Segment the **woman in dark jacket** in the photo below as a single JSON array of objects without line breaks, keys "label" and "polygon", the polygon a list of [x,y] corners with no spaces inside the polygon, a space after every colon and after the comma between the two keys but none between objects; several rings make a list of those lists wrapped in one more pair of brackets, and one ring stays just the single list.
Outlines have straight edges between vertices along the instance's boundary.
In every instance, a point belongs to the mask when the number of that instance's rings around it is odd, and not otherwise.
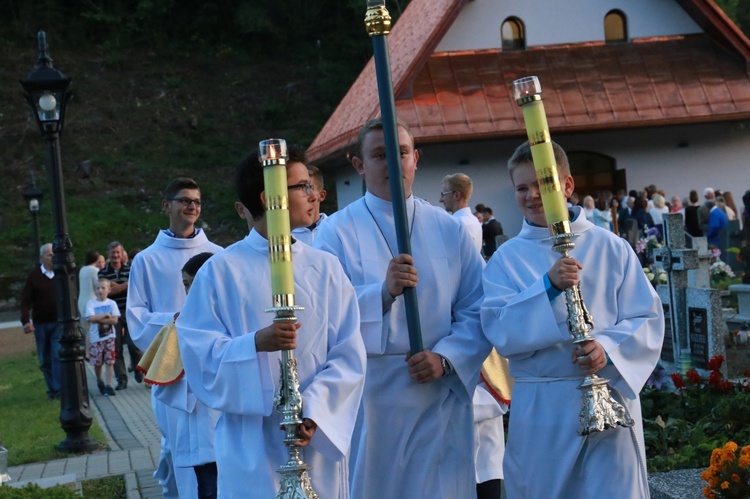
[{"label": "woman in dark jacket", "polygon": [[636,198],[631,215],[638,223],[638,227],[640,231],[644,231],[644,229],[654,227],[654,222],[650,214],[648,213],[647,208],[648,204],[645,197],[641,195]]}]

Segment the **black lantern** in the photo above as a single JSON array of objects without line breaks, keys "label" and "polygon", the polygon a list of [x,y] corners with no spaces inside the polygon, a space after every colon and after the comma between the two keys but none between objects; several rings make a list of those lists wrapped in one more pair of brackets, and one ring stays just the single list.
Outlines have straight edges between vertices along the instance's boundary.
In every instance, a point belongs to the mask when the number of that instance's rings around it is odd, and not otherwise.
[{"label": "black lantern", "polygon": [[30,171],[30,184],[22,193],[22,195],[26,201],[28,210],[32,217],[34,235],[32,256],[33,258],[33,263],[38,263],[39,251],[41,245],[39,229],[39,216],[40,206],[43,195],[42,191],[36,186],[36,179],[34,173]]},{"label": "black lantern", "polygon": [[71,80],[52,67],[52,60],[49,56],[46,34],[42,30],[38,34],[38,60],[36,66],[21,83],[25,91],[26,98],[31,106],[49,150],[49,171],[55,221],[55,234],[53,242],[54,266],[56,284],[58,320],[62,325],[59,354],[60,366],[61,410],[60,418],[61,426],[68,436],[57,446],[61,450],[71,452],[89,452],[98,449],[98,443],[89,437],[88,432],[92,422],[92,416],[88,393],[84,361],[84,350],[76,302],[78,281],[72,250],[72,243],[68,234],[65,204],[60,147],[60,135],[64,125],[65,109],[69,96],[67,89]]},{"label": "black lantern", "polygon": [[28,102],[34,110],[42,134],[53,132],[61,133],[63,128],[66,105],[69,97],[67,90],[71,80],[53,67],[53,62],[48,53],[48,46],[45,32],[41,30],[38,34],[38,47],[39,53],[36,67],[28,75],[26,79],[21,81]]}]

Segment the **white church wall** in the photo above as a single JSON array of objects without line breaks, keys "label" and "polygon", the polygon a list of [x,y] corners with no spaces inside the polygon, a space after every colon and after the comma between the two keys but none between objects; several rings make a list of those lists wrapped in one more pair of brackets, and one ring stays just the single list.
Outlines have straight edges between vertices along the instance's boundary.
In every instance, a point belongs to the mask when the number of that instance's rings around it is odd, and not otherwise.
[{"label": "white church wall", "polygon": [[[675,127],[576,134],[557,134],[552,130],[553,139],[568,151],[588,151],[607,155],[615,158],[617,169],[626,169],[627,189],[641,190],[650,183],[665,191],[668,199],[675,195],[685,198],[691,189],[696,189],[700,195],[705,187],[731,191],[740,210],[742,194],[750,188],[750,123],[717,123]],[[470,176],[474,182],[474,193],[471,200],[471,206],[481,203],[491,207],[507,234],[516,236],[522,224],[506,165],[515,147],[521,143],[520,138],[492,141],[468,142],[461,144],[427,144],[420,146],[421,156],[414,186],[414,194],[440,207],[439,196],[442,179],[447,174],[462,172]],[[342,170],[337,173],[339,208],[361,197],[361,181],[353,170]]]},{"label": "white church wall", "polygon": [[335,178],[338,207],[341,208],[360,198],[363,194],[363,183],[362,179],[356,172],[353,167],[349,166],[340,169],[336,171]]},{"label": "white church wall", "polygon": [[525,24],[527,47],[546,45],[604,41],[603,19],[611,9],[620,9],[626,15],[629,39],[635,38],[700,33],[701,29],[683,9],[673,0],[473,0],[467,3],[436,48],[436,52],[470,50],[497,49],[501,47],[500,28],[503,21],[510,16],[519,17]]}]

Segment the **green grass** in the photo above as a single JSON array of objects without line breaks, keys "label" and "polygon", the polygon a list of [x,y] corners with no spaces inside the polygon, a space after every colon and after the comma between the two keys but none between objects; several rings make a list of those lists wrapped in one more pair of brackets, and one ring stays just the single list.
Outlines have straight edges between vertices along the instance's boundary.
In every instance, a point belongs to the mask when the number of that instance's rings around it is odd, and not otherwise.
[{"label": "green grass", "polygon": [[[67,487],[61,486],[57,486],[44,489],[35,484],[29,484],[19,489],[6,486],[0,486],[0,499],[72,499],[80,497]],[[88,480],[82,482],[82,497],[88,498],[99,499],[105,498],[110,499],[123,499],[127,497],[126,492],[125,480],[123,476],[115,476],[100,479]]]},{"label": "green grass", "polygon": [[[8,450],[8,466],[14,466],[27,463],[47,461],[70,456],[69,454],[56,450],[55,446],[65,438],[65,434],[59,425],[60,405],[58,401],[48,401],[45,394],[46,390],[42,374],[39,369],[36,354],[28,354],[18,357],[0,360],[0,440]],[[102,448],[106,448],[106,436],[94,420],[88,434],[97,441]]]},{"label": "green grass", "polygon": [[82,486],[83,497],[115,499],[126,498],[126,488],[124,476],[115,476],[81,482]]}]

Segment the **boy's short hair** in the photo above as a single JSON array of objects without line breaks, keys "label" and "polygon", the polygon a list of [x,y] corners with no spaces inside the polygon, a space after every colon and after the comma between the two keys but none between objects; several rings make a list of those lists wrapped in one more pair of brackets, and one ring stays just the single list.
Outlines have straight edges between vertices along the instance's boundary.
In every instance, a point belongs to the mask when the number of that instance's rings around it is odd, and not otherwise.
[{"label": "boy's short hair", "polygon": [[[260,199],[260,195],[264,190],[264,182],[263,167],[259,159],[257,148],[240,161],[235,170],[235,187],[238,199],[250,213],[254,220],[258,220],[264,215],[266,208]],[[303,147],[293,144],[289,144],[287,148],[288,154],[287,166],[293,162],[298,162],[304,164],[306,160],[306,151]]]},{"label": "boy's short hair", "polygon": [[324,190],[324,181],[322,173],[319,168],[313,165],[309,165],[311,166],[307,166],[308,171],[311,181],[315,186],[318,191]]},{"label": "boy's short hair", "polygon": [[214,253],[208,252],[204,252],[199,254],[195,255],[188,260],[182,268],[182,272],[184,272],[193,277],[197,274],[197,272],[202,266]]},{"label": "boy's short hair", "polygon": [[201,191],[198,185],[196,181],[191,178],[183,177],[178,177],[171,181],[167,186],[164,191],[164,200],[170,201],[178,194],[180,190],[187,189],[193,189]]},{"label": "boy's short hair", "polygon": [[[370,131],[377,130],[383,130],[383,125],[382,118],[377,118],[368,120],[358,133],[356,141],[354,145],[352,156],[362,159],[362,149],[365,138]],[[400,119],[397,119],[397,127],[403,127],[408,134],[414,146],[414,138],[408,125]]]},{"label": "boy's short hair", "polygon": [[[523,164],[533,164],[533,158],[531,152],[531,146],[527,140],[517,148],[511,157],[508,162],[508,168],[512,178],[513,171],[519,166]],[[551,141],[554,153],[555,161],[557,165],[558,175],[561,180],[570,176],[570,169],[568,159],[564,150],[556,142]]]},{"label": "boy's short hair", "polygon": [[471,178],[462,173],[457,173],[448,175],[443,178],[443,182],[448,186],[450,190],[455,191],[460,193],[468,200],[471,196],[473,192],[473,184]]},{"label": "boy's short hair", "polygon": [[111,283],[110,280],[105,277],[99,277],[97,280],[97,282],[102,283],[106,283],[108,287],[111,287]]}]

